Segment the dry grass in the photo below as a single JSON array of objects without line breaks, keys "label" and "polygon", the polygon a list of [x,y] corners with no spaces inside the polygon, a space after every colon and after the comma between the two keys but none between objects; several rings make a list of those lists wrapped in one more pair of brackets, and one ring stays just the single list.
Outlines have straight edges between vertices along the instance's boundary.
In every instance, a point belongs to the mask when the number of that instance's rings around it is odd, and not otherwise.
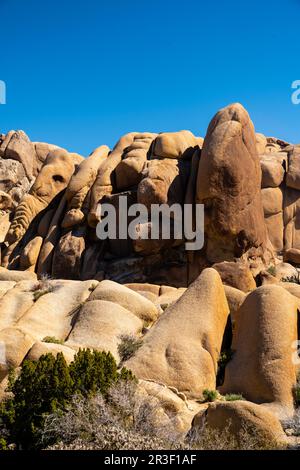
[{"label": "dry grass", "polygon": [[48,416],[40,438],[42,446],[49,449],[116,450],[174,450],[178,449],[193,450],[266,450],[279,448],[273,443],[265,441],[260,435],[254,435],[250,429],[243,428],[237,437],[230,432],[230,424],[222,431],[210,429],[204,421],[202,428],[193,428],[187,435],[176,431],[176,426],[171,415],[168,422],[160,418],[162,410],[161,405],[157,399],[141,392],[135,383],[128,382],[117,385],[110,390],[106,400],[99,393],[92,398],[74,397],[71,405],[64,414],[55,413]]}]

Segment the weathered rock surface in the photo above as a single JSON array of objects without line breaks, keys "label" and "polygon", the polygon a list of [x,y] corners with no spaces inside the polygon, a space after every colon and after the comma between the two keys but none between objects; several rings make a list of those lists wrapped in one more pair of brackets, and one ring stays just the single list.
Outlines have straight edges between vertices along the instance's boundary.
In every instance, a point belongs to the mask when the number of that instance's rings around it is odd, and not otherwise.
[{"label": "weathered rock surface", "polygon": [[231,360],[226,367],[225,380],[222,390],[223,393],[240,393],[249,400],[259,404],[266,404],[282,417],[293,413],[293,388],[296,383],[296,367],[293,361],[292,346],[297,339],[297,311],[298,305],[297,298],[278,285],[267,285],[258,288],[246,297],[238,312],[234,332],[234,347],[235,351]]},{"label": "weathered rock surface", "polygon": [[205,416],[206,422],[205,426],[211,430],[221,433],[227,430],[236,438],[240,445],[245,437],[245,433],[248,433],[258,440],[262,446],[266,445],[284,448],[287,444],[287,438],[278,419],[271,413],[259,405],[249,402],[241,400],[232,402],[219,402],[210,404],[204,413],[200,411],[195,417],[193,423],[193,430],[197,431],[198,428],[200,432],[203,425],[203,419]]},{"label": "weathered rock surface", "polygon": [[200,397],[205,388],[214,389],[216,382],[217,363],[229,310],[224,290],[218,273],[213,269],[206,269],[181,297],[177,302],[170,307],[162,314],[157,322],[145,337],[143,344],[134,357],[127,361],[126,366],[132,370],[138,378],[154,380],[175,388],[189,397]]},{"label": "weathered rock surface", "polygon": [[261,185],[261,171],[256,146],[256,140],[253,125],[248,114],[241,105],[236,104],[219,111],[210,123],[204,142],[198,172],[196,202],[205,204],[206,221],[205,225],[206,245],[206,257],[211,262],[231,261],[235,258],[245,255],[250,259],[254,256],[263,263],[267,253],[267,235],[264,220],[260,189]]},{"label": "weathered rock surface", "polygon": [[119,360],[118,345],[122,341],[121,335],[136,335],[142,329],[143,323],[138,317],[120,305],[104,300],[91,300],[84,305],[80,311],[75,325],[68,339],[65,344],[70,347],[83,346],[102,351],[110,351],[118,361]]}]

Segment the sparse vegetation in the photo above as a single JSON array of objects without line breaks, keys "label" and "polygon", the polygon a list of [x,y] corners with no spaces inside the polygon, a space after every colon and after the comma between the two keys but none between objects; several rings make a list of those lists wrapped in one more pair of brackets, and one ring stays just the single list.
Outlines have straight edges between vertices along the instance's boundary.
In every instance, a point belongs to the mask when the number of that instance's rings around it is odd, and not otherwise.
[{"label": "sparse vegetation", "polygon": [[291,419],[286,420],[282,422],[282,425],[285,430],[285,431],[289,430],[291,435],[296,436],[300,436],[300,413],[297,409],[294,415]]},{"label": "sparse vegetation", "polygon": [[271,265],[267,270],[267,272],[273,276],[276,276],[276,267],[273,265]]},{"label": "sparse vegetation", "polygon": [[226,366],[231,359],[232,359],[234,352],[232,349],[225,349],[225,350],[221,352],[218,362],[217,382],[217,386],[219,386],[223,384],[225,376],[225,372]]},{"label": "sparse vegetation", "polygon": [[187,444],[189,445],[189,449],[196,450],[272,450],[279,449],[278,444],[275,442],[267,440],[264,436],[258,433],[256,435],[251,428],[244,426],[237,434],[233,434],[230,427],[230,422],[223,430],[214,429],[206,426],[201,430],[193,429],[189,434]]},{"label": "sparse vegetation", "polygon": [[136,351],[140,348],[142,344],[142,340],[139,338],[133,335],[121,335],[120,338],[121,341],[118,346],[118,352],[122,361],[126,361],[127,360],[134,355]]},{"label": "sparse vegetation", "polygon": [[241,395],[243,394],[237,394],[232,393],[228,394],[225,394],[224,397],[225,401],[230,401],[245,400],[245,398]]},{"label": "sparse vegetation", "polygon": [[33,298],[35,303],[40,297],[41,297],[46,294],[54,291],[54,286],[52,282],[51,284],[51,277],[47,275],[42,275],[39,280],[35,287],[33,293]]},{"label": "sparse vegetation", "polygon": [[219,395],[218,391],[214,390],[205,389],[203,392],[203,402],[212,402],[216,401],[219,396]]},{"label": "sparse vegetation", "polygon": [[64,341],[51,336],[45,336],[47,337],[43,338],[42,342],[49,343],[58,344],[62,344],[60,345],[64,344]]},{"label": "sparse vegetation", "polygon": [[55,357],[51,354],[44,355],[36,362],[27,360],[23,363],[20,374],[17,378],[11,373],[8,389],[13,396],[0,404],[0,437],[7,435],[6,442],[15,443],[18,448],[27,449],[38,448],[38,436],[48,414],[55,413],[61,414],[66,410],[74,395],[89,397],[99,393],[106,397],[110,387],[120,381],[134,380],[132,373],[124,368],[119,373],[115,360],[110,353],[87,350],[81,350],[76,354],[73,362],[68,366],[61,352]]},{"label": "sparse vegetation", "polygon": [[80,396],[74,397],[64,416],[58,413],[48,415],[41,433],[41,443],[60,442],[53,448],[63,448],[67,446],[78,448],[126,450],[141,449],[163,449],[172,448],[178,440],[178,434],[174,430],[174,426],[166,426],[159,424],[158,412],[160,407],[157,400],[141,393],[134,381],[115,384],[109,391],[106,400],[100,393],[89,398]]}]

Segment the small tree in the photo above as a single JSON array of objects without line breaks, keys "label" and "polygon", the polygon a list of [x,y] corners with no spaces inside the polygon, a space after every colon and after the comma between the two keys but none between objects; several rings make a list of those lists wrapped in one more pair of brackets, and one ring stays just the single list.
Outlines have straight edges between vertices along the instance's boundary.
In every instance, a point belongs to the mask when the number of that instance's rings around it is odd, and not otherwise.
[{"label": "small tree", "polygon": [[49,413],[62,412],[66,410],[74,395],[90,396],[99,391],[105,397],[110,386],[121,380],[133,380],[133,374],[124,368],[118,373],[116,362],[110,353],[87,350],[81,350],[76,354],[72,363],[68,366],[62,353],[58,353],[56,357],[49,353],[40,357],[36,362],[28,360],[24,361],[19,378],[14,378],[11,374],[9,390],[14,396],[0,405],[0,425],[4,426],[9,432],[9,440],[16,444],[21,448],[29,449],[38,447],[38,432],[43,425],[46,417]]}]

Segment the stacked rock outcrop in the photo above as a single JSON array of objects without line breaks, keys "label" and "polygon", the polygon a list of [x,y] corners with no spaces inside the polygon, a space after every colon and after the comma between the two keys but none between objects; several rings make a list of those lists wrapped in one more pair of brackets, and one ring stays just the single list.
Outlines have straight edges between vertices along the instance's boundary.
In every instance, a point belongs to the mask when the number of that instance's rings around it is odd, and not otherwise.
[{"label": "stacked rock outcrop", "polygon": [[[300,146],[257,134],[246,110],[238,103],[220,110],[211,121],[204,139],[186,131],[167,133],[132,132],[122,137],[112,150],[102,144],[86,158],[50,144],[31,142],[23,131],[12,131],[0,137],[0,230],[1,256],[0,281],[0,391],[4,392],[9,370],[20,366],[25,358],[37,359],[46,352],[62,352],[70,363],[77,349],[86,347],[110,351],[121,364],[120,345],[125,337],[134,337],[141,347],[124,364],[134,372],[146,392],[163,398],[179,417],[180,429],[188,430],[195,415],[193,427],[205,420],[206,425],[220,430],[229,415],[233,420],[233,433],[245,422],[271,436],[273,429],[281,443],[284,439],[279,419],[291,416],[295,410],[293,392],[297,379],[297,365],[293,359],[293,346],[298,338],[299,285],[281,280],[299,278],[300,252]],[[163,204],[170,209],[175,203],[191,214],[194,229],[196,204],[204,204],[204,246],[187,252],[185,237],[177,238],[172,233],[168,239],[132,239],[123,235],[100,240],[96,229],[103,216],[101,210],[108,202],[116,210],[117,220],[124,215],[123,201],[130,209],[137,203],[143,204],[149,216],[153,204]],[[246,399],[232,405],[221,399],[214,405],[201,405],[204,389],[215,390],[218,386],[221,393],[239,393]],[[223,373],[223,383],[220,388],[219,361],[222,354],[230,349],[234,352]],[[141,221],[135,228],[142,233],[151,229],[151,222]],[[171,228],[175,226],[176,218],[171,210],[169,218]]]}]

